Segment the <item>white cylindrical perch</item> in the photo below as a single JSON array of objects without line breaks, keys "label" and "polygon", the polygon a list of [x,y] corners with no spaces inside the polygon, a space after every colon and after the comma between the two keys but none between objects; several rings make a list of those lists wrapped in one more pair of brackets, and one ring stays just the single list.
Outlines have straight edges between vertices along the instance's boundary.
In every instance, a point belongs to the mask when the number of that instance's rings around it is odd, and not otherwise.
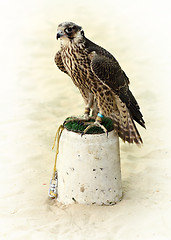
[{"label": "white cylindrical perch", "polygon": [[58,201],[64,204],[71,204],[75,202],[82,204],[112,205],[121,200],[122,195],[121,174],[120,165],[119,142],[118,137],[113,131],[109,132],[108,138],[105,134],[87,134],[81,137],[80,134],[69,131],[64,129],[60,139],[58,161],[57,163],[58,179]]}]

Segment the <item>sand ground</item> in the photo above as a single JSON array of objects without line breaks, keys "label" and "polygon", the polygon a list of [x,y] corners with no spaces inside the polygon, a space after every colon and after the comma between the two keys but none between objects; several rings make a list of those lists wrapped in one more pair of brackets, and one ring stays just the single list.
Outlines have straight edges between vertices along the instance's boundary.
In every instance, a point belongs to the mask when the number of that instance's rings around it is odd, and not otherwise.
[{"label": "sand ground", "polygon": [[[110,240],[137,240],[171,240],[171,193],[170,132],[170,108],[171,98],[170,89],[171,70],[170,66],[171,48],[171,33],[170,26],[171,22],[169,1],[137,1],[133,0],[109,1],[80,1],[76,0],[56,1],[39,0],[33,1],[0,1],[1,30],[0,45],[0,158],[1,165],[0,172],[0,239],[5,240],[34,240],[38,239],[47,240],[81,240],[85,239]],[[139,129],[144,141],[144,147],[138,148],[121,142],[121,158],[123,193],[123,199],[118,205],[107,207],[103,206],[84,206],[78,205],[64,206],[57,204],[55,200],[49,200],[47,193],[52,172],[55,153],[51,149],[55,133],[58,126],[68,116],[82,114],[84,105],[81,96],[69,78],[56,69],[53,59],[56,52],[59,48],[59,43],[55,39],[57,25],[61,22],[70,20],[74,21],[84,28],[86,36],[114,54],[129,77],[131,82],[131,88],[141,107],[147,126],[147,130]]]}]

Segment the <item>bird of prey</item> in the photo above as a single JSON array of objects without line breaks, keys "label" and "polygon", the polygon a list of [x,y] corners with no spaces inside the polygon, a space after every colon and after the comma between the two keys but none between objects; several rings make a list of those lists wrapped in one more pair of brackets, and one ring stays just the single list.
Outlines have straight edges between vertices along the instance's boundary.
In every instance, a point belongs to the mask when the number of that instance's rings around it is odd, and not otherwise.
[{"label": "bird of prey", "polygon": [[106,130],[101,123],[104,116],[112,119],[113,121],[115,131],[122,140],[131,143],[141,144],[142,140],[138,131],[135,125],[134,120],[145,128],[145,123],[138,104],[129,88],[129,80],[125,73],[121,68],[117,60],[106,50],[86,38],[82,28],[76,24],[71,22],[64,22],[58,25],[57,34],[57,41],[60,37],[61,49],[55,54],[55,62],[59,69],[70,76],[75,85],[77,86],[84,100],[86,105],[84,114],[85,118],[89,116],[91,109],[96,121],[86,129],[84,133],[93,125],[100,126],[104,131]]}]

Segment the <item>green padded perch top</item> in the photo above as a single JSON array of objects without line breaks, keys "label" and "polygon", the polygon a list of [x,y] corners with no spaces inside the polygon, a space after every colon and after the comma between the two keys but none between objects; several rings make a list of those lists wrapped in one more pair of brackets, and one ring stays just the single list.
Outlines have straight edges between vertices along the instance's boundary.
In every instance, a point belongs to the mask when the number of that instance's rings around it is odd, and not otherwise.
[{"label": "green padded perch top", "polygon": [[[89,124],[91,121],[91,123],[95,121],[94,119],[84,120],[81,119],[81,117],[80,117],[80,121],[78,117],[75,117],[76,120],[74,120],[74,117],[69,117],[64,121],[63,125],[68,131],[72,131],[78,133],[82,133],[86,128]],[[108,132],[112,131],[114,129],[113,124],[113,123],[112,119],[104,117],[101,124],[106,128]],[[88,130],[86,134],[100,134],[105,132],[101,128],[97,126],[93,126]]]}]

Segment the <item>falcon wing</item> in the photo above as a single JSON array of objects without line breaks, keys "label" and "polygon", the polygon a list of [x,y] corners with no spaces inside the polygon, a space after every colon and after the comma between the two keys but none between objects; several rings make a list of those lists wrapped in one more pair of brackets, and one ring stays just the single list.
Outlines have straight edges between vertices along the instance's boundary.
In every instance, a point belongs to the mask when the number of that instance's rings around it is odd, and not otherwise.
[{"label": "falcon wing", "polygon": [[91,63],[91,69],[98,78],[104,83],[109,86],[111,90],[113,90],[126,105],[130,112],[134,120],[138,122],[141,126],[145,127],[145,123],[138,104],[136,100],[130,90],[128,84],[129,84],[129,80],[125,73],[121,68],[119,64],[113,56],[109,53],[103,49],[100,49],[100,50],[99,54],[98,51],[94,51],[90,53]]},{"label": "falcon wing", "polygon": [[68,74],[68,73],[63,64],[63,62],[61,56],[61,51],[58,51],[55,56],[54,60],[58,68],[63,72],[67,74]]}]

